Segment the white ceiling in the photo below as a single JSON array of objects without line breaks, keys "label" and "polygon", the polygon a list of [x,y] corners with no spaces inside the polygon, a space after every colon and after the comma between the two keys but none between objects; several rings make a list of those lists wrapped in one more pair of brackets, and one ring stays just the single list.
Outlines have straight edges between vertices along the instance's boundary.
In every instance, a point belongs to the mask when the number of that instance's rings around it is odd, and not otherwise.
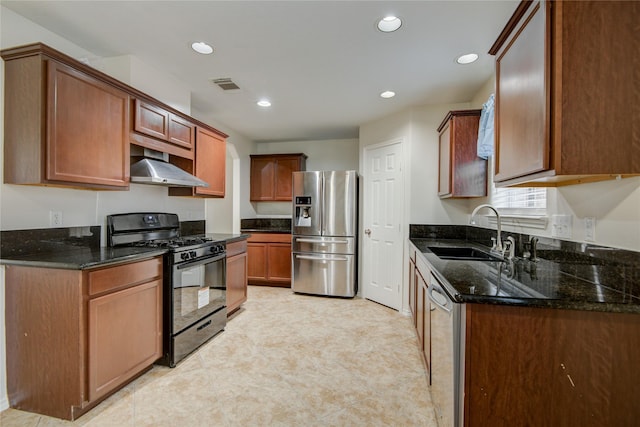
[{"label": "white ceiling", "polygon": [[[516,8],[518,1],[155,1],[6,1],[1,4],[100,57],[108,57],[129,54],[180,79],[190,88],[193,108],[253,140],[261,141],[310,140],[357,138],[360,125],[414,105],[468,102],[493,73],[493,58],[487,52]],[[398,32],[383,34],[374,27],[378,19],[389,14],[401,17],[404,23]],[[194,53],[190,48],[192,41],[206,41],[216,49],[212,55],[205,56]],[[229,77],[242,89],[225,92],[211,83],[211,79]],[[474,51],[481,56],[477,62],[464,66],[454,63],[456,56]],[[263,97],[270,98],[273,106],[267,109],[256,106],[256,101]],[[378,94],[385,90],[396,91],[396,98],[382,100]]]}]

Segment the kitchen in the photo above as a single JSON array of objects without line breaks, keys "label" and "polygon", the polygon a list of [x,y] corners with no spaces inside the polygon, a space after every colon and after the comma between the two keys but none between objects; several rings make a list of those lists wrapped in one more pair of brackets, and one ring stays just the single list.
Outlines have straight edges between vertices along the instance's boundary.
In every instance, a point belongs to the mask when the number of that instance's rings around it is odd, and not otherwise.
[{"label": "kitchen", "polygon": [[[406,195],[403,202],[402,222],[406,239],[409,224],[467,224],[473,207],[492,199],[466,199],[439,201],[437,186],[423,184],[437,182],[438,136],[436,130],[447,111],[481,107],[493,89],[493,76],[463,103],[414,106],[359,125],[359,137],[324,141],[276,142],[257,143],[216,123],[216,118],[207,118],[206,122],[218,126],[230,136],[228,164],[236,166],[227,168],[228,197],[203,201],[183,198],[168,198],[164,189],[132,184],[129,192],[92,192],[53,188],[43,188],[2,185],[2,231],[50,227],[49,211],[62,211],[63,224],[81,228],[100,225],[106,215],[140,209],[177,212],[184,220],[207,220],[207,232],[239,231],[240,218],[260,216],[288,216],[289,204],[250,204],[248,197],[249,154],[303,152],[309,156],[307,170],[338,169],[363,169],[364,149],[384,141],[403,140],[406,148],[403,153]],[[626,178],[621,180],[608,181],[547,189],[547,215],[571,215],[573,219],[571,241],[584,241],[585,231],[583,218],[597,218],[596,244],[635,251],[640,250],[640,178]],[[74,52],[91,57],[89,52],[3,7],[2,12],[2,48],[41,40],[69,53]],[[176,80],[134,59],[130,60],[129,68],[145,72],[145,80],[127,79],[139,89],[178,104],[189,105],[188,94]],[[543,229],[536,229],[534,234],[544,237],[552,237],[551,223]],[[408,313],[408,292],[401,303],[401,310]],[[504,12],[503,23],[510,15],[514,6]],[[502,27],[501,23],[492,34],[493,40]],[[430,167],[425,167],[425,159],[431,159]],[[35,41],[32,34],[41,36]]]}]

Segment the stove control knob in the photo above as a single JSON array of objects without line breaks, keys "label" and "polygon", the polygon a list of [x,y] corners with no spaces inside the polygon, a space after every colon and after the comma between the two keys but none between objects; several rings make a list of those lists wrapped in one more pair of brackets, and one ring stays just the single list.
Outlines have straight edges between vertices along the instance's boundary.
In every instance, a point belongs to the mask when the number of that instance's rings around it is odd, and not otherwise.
[{"label": "stove control knob", "polygon": [[192,251],[188,253],[190,254],[188,255],[192,258],[190,259],[193,259],[197,257],[197,255],[196,251]]},{"label": "stove control knob", "polygon": [[187,260],[189,258],[189,254],[185,252],[180,254],[180,258],[183,260]]}]

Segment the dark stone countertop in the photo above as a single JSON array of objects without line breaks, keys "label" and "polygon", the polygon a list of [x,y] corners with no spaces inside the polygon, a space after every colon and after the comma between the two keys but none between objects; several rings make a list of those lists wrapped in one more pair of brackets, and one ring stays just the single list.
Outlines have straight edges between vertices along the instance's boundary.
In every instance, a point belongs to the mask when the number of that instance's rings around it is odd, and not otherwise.
[{"label": "dark stone countertop", "polygon": [[[129,247],[125,246],[117,247],[95,247],[70,245],[59,243],[53,251],[50,244],[47,249],[33,252],[11,254],[0,259],[0,264],[9,265],[17,265],[35,267],[64,269],[81,270],[96,268],[124,262],[142,260],[167,253],[167,249],[159,248]],[[204,235],[216,242],[229,243],[249,238],[249,234],[239,233],[208,233],[196,235],[200,236]]]},{"label": "dark stone countertop", "polygon": [[22,254],[0,259],[0,264],[48,268],[80,270],[90,269],[125,262],[141,260],[165,254],[167,249],[131,247],[66,247],[62,246],[57,251]]},{"label": "dark stone countertop", "polygon": [[466,240],[417,238],[409,239],[433,268],[433,273],[443,285],[447,293],[457,302],[513,305],[596,311],[630,313],[640,313],[640,272],[637,264],[626,264],[582,254],[556,251],[540,251],[536,263],[527,259],[480,261],[444,260],[435,255],[429,248],[436,246],[471,246],[488,252],[489,248]]}]

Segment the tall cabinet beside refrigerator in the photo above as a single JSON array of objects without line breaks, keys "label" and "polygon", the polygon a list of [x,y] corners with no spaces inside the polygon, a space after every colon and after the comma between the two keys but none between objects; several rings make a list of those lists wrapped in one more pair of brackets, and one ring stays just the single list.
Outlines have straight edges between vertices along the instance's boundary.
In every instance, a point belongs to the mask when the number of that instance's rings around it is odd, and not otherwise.
[{"label": "tall cabinet beside refrigerator", "polygon": [[356,171],[309,171],[305,172],[293,172],[292,251],[292,288],[294,292],[308,294],[347,297],[354,297],[357,292],[357,255],[358,177]]}]

